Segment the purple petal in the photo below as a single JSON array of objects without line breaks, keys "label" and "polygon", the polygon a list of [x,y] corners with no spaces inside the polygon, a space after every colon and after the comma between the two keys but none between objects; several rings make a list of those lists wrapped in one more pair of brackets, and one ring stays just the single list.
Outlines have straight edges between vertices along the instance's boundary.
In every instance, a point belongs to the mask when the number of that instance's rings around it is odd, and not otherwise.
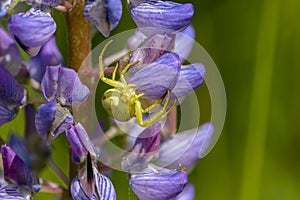
[{"label": "purple petal", "polygon": [[167,141],[162,143],[159,153],[159,157],[156,163],[161,166],[166,166],[171,169],[178,168],[190,168],[201,158],[202,158],[210,146],[213,137],[213,133],[214,129],[211,123],[206,123],[198,129],[189,130],[181,133],[177,133],[173,138]]},{"label": "purple petal", "polygon": [[0,22],[1,20],[1,19],[7,15],[11,8],[13,1],[14,0],[1,0],[0,3]]},{"label": "purple petal", "polygon": [[71,184],[71,193],[74,200],[95,200],[93,199],[98,200],[97,196],[99,196],[101,200],[114,200],[116,199],[116,195],[115,190],[111,182],[108,178],[101,174],[94,167],[92,172],[95,179],[96,187],[98,195],[97,195],[92,191],[88,191],[90,187],[94,188],[94,185],[90,185],[90,184],[94,184],[94,181],[89,181],[87,177],[87,168],[84,168],[79,171],[78,175],[74,178]]},{"label": "purple petal", "polygon": [[192,17],[194,13],[194,9],[192,4],[182,4],[176,3],[169,1],[148,1],[141,3],[136,6],[132,6],[130,10],[131,15],[133,19],[139,28],[148,27],[154,27],[151,29],[142,29],[142,31],[147,34],[152,34],[159,33],[161,34],[166,33],[170,33],[182,30],[188,26]]},{"label": "purple petal", "polygon": [[19,50],[14,40],[8,35],[4,29],[0,26],[0,65],[1,65],[7,69],[13,76],[16,76],[21,68],[22,64],[22,58]]},{"label": "purple petal", "polygon": [[187,184],[189,185],[186,185],[184,189],[180,194],[176,196],[175,200],[194,200],[195,189],[193,185],[191,184]]},{"label": "purple petal", "polygon": [[25,139],[14,134],[11,134],[9,138],[9,145],[11,148],[29,168],[32,168],[32,161],[30,157],[30,155],[27,148]]},{"label": "purple petal", "polygon": [[84,161],[88,153],[88,151],[91,155],[95,155],[94,147],[92,143],[89,138],[88,134],[80,123],[76,124],[78,125],[73,126],[68,130],[66,131],[66,135],[72,147],[72,161],[74,162],[78,162],[80,163]]},{"label": "purple petal", "polygon": [[16,111],[12,109],[11,109],[4,105],[0,102],[0,126],[14,119],[15,115],[16,115]]},{"label": "purple petal", "polygon": [[0,6],[0,20],[6,16],[9,11],[9,9],[7,8],[2,9]]},{"label": "purple petal", "polygon": [[98,200],[98,199],[95,193],[91,196],[90,196],[86,193],[82,184],[85,184],[80,182],[82,182],[82,180],[80,180],[79,176],[75,176],[73,180],[72,181],[70,191],[71,189],[71,193],[73,200]]},{"label": "purple petal", "polygon": [[106,37],[108,37],[110,33],[118,24],[121,18],[122,14],[122,5],[121,0],[89,0],[91,1],[87,1],[84,10],[84,14],[88,20],[92,22],[102,34]]},{"label": "purple petal", "polygon": [[40,6],[39,8],[32,8],[27,12],[14,15],[11,16],[8,22],[8,28],[11,33],[15,38],[22,48],[31,56],[35,56],[38,52],[41,46],[45,44],[52,37],[56,30],[56,25],[54,19],[50,15],[48,10],[46,11],[40,10]]},{"label": "purple petal", "polygon": [[3,146],[2,147],[2,157],[4,173],[4,177],[13,183],[17,185],[28,189],[33,191],[34,192],[38,192],[41,187],[39,184],[39,180],[37,176],[33,174],[30,170],[25,164],[10,147],[9,147],[5,145]]},{"label": "purple petal", "polygon": [[128,38],[127,43],[127,48],[131,49],[129,50],[134,50],[147,38],[141,31],[137,30]]},{"label": "purple petal", "polygon": [[35,123],[36,125],[36,129],[40,136],[45,139],[47,138],[48,142],[51,143],[53,139],[54,139],[61,133],[65,131],[71,127],[73,123],[73,117],[70,112],[67,108],[63,107],[55,101],[53,101],[46,104],[41,105],[38,109],[36,115]]},{"label": "purple petal", "polygon": [[180,72],[178,80],[175,86],[172,91],[172,94],[179,98],[183,97],[191,93],[201,85],[204,79],[205,72],[205,68],[203,64],[199,63],[195,63],[197,64],[186,65],[188,66],[182,66]]},{"label": "purple petal", "polygon": [[182,171],[170,170],[161,168],[157,168],[143,173],[131,174],[130,179],[130,186],[137,196],[142,200],[161,200],[170,199],[176,197],[184,188],[187,182],[188,177],[186,172]]},{"label": "purple petal", "polygon": [[41,4],[46,5],[53,7],[57,7],[62,1],[63,0],[41,0]]},{"label": "purple petal", "polygon": [[155,123],[147,128],[140,134],[136,140],[134,145],[131,151],[124,155],[122,159],[122,167],[124,170],[128,170],[136,166],[142,166],[148,163],[152,160],[158,157],[158,152],[160,145],[160,136],[161,124],[159,123]]},{"label": "purple petal", "polygon": [[61,66],[47,67],[44,77],[42,81],[42,85],[44,96],[50,101],[56,99],[61,105],[68,106],[74,106],[86,100],[89,94],[89,90],[86,86],[82,84],[77,74],[74,70],[61,67]]},{"label": "purple petal", "polygon": [[175,45],[174,52],[178,54],[182,60],[182,61],[187,58],[193,47],[195,35],[195,31],[192,25],[189,25],[185,30],[176,34]]},{"label": "purple petal", "polygon": [[27,92],[25,88],[17,82],[14,78],[5,68],[0,65],[0,103],[12,107],[16,107],[17,110],[17,106],[19,107],[25,105]]},{"label": "purple petal", "polygon": [[46,138],[47,134],[50,132],[52,125],[53,122],[55,118],[56,108],[56,102],[54,101],[51,102],[46,104],[42,104],[38,109],[36,115],[35,123],[36,129],[39,134],[42,138]]},{"label": "purple petal", "polygon": [[132,53],[130,58],[129,63],[132,63],[138,61],[138,63],[133,66],[129,68],[128,72],[133,73],[143,68],[148,64],[152,63],[164,54],[171,51],[173,49],[174,43],[175,40],[174,35],[168,34],[170,35],[165,35],[155,34],[155,35],[148,39],[137,49]]},{"label": "purple petal", "polygon": [[142,69],[136,72],[133,76],[129,78],[128,83],[136,85],[135,88],[136,93],[139,94],[144,93],[143,98],[150,99],[154,100],[163,97],[166,93],[168,89],[171,90],[175,85],[178,78],[179,73],[181,64],[178,54],[168,53],[160,57],[155,62],[150,64]]},{"label": "purple petal", "polygon": [[43,77],[47,66],[55,66],[61,64],[63,59],[56,45],[55,35],[49,41],[44,44],[37,56],[31,58],[28,64],[29,68],[29,72],[32,79],[33,79],[39,83],[41,83]]},{"label": "purple petal", "polygon": [[30,192],[27,192],[21,188],[20,188],[15,185],[10,184],[0,188],[0,199],[3,200],[26,200],[30,199],[31,195]]},{"label": "purple petal", "polygon": [[105,176],[101,174],[95,169],[94,171],[96,184],[97,191],[100,198],[100,200],[116,200],[116,193],[113,185],[111,181]]},{"label": "purple petal", "polygon": [[82,186],[80,184],[79,180],[76,178],[74,178],[71,184],[71,192],[73,200],[98,200],[97,195],[96,197],[96,193],[95,195],[94,193],[92,197],[90,197],[86,194],[82,188]]}]

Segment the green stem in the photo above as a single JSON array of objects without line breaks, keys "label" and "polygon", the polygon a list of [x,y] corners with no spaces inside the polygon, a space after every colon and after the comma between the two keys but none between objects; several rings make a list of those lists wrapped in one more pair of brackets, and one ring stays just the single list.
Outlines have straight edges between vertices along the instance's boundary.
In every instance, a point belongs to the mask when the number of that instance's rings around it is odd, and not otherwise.
[{"label": "green stem", "polygon": [[248,132],[244,160],[243,176],[239,200],[256,200],[260,199],[260,192],[262,171],[264,159],[265,148],[265,144],[270,107],[269,108],[272,85],[272,79],[274,60],[275,49],[276,45],[279,13],[280,4],[280,0],[265,0],[263,6],[259,27],[257,43],[256,62],[253,81],[253,85],[250,109]]}]

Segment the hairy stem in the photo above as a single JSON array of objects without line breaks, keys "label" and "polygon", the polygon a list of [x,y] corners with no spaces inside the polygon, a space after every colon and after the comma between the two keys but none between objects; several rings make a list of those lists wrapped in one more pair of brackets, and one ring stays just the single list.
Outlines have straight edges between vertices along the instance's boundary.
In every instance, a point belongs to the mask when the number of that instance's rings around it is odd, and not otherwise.
[{"label": "hairy stem", "polygon": [[[83,63],[86,59],[91,50],[90,24],[88,20],[84,17],[84,5],[85,5],[84,1],[78,2],[77,0],[75,5],[71,11],[67,12],[65,16],[68,29],[68,55],[69,67],[73,69],[78,72]],[[72,179],[76,176],[77,172],[77,166],[72,162],[71,157],[71,147],[69,151],[70,156],[69,167],[69,192],[63,193],[63,199],[71,199],[70,188],[70,184]],[[81,122],[84,127],[88,127],[89,126],[88,122],[87,117],[83,116],[83,122],[75,118],[77,121]],[[90,88],[89,84],[84,81],[82,82]],[[85,115],[89,111],[85,111],[82,115]],[[86,64],[91,65],[88,61]],[[80,109],[81,108],[76,108],[72,110]],[[73,0],[71,0],[70,3],[73,3]]]},{"label": "hairy stem", "polygon": [[66,20],[68,28],[68,34],[69,56],[69,67],[75,70],[76,71],[78,71],[84,60],[85,60],[91,49],[90,26],[89,21],[85,18],[84,13],[84,2],[78,2],[70,12],[67,12],[66,16]]}]

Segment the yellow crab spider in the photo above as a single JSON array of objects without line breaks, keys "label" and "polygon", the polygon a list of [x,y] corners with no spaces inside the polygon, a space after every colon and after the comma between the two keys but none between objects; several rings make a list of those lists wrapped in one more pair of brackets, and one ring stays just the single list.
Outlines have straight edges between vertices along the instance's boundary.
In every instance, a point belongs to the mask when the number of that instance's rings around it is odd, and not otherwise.
[{"label": "yellow crab spider", "polygon": [[157,100],[151,105],[143,110],[142,104],[139,98],[145,94],[136,94],[132,84],[127,84],[124,75],[127,71],[132,65],[136,64],[136,62],[128,64],[119,72],[120,80],[116,80],[116,74],[118,67],[118,63],[116,66],[112,74],[112,78],[110,79],[104,76],[103,55],[108,46],[112,43],[111,39],[104,47],[101,52],[99,56],[99,76],[102,81],[107,84],[114,87],[114,88],[107,90],[104,94],[102,99],[102,103],[105,110],[113,117],[117,120],[124,122],[129,120],[134,117],[136,117],[138,124],[143,127],[146,127],[161,120],[167,116],[167,115],[176,104],[176,98],[170,107],[166,110],[168,106],[170,98],[170,90],[167,91],[167,95],[161,110],[160,110],[153,116],[145,121],[143,119],[143,113],[148,113],[161,103],[162,99]]}]

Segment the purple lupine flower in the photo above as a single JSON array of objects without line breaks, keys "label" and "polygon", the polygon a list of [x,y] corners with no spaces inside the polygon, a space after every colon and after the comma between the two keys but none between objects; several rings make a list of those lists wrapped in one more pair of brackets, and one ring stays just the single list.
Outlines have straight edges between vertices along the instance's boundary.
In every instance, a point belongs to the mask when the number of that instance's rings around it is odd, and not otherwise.
[{"label": "purple lupine flower", "polygon": [[137,196],[142,200],[160,200],[171,199],[175,197],[182,192],[187,182],[188,177],[186,172],[161,168],[151,165],[149,165],[148,168],[143,171],[136,173],[130,174],[130,186]]},{"label": "purple lupine flower", "polygon": [[177,133],[173,138],[166,141],[162,143],[159,152],[159,157],[157,161],[156,159],[156,164],[161,165],[159,166],[166,167],[171,169],[182,168],[191,169],[196,163],[199,159],[203,157],[209,148],[212,142],[213,134],[214,129],[211,123],[206,123],[199,128],[186,131],[181,133]]},{"label": "purple lupine flower", "polygon": [[13,151],[19,156],[26,165],[28,168],[32,169],[32,162],[29,156],[31,156],[30,155],[27,148],[25,139],[22,137],[18,136],[15,134],[10,134],[9,138],[9,142],[8,144]]},{"label": "purple lupine flower", "polygon": [[43,93],[45,97],[49,102],[55,100],[63,106],[75,106],[84,101],[85,101],[89,94],[89,90],[86,86],[82,84],[77,74],[74,70],[65,68],[58,66],[47,67],[45,74],[42,81],[42,85]]},{"label": "purple lupine flower", "polygon": [[205,74],[205,68],[203,64],[199,63],[195,63],[195,64],[186,65],[182,65],[180,70],[179,77],[174,88],[172,90],[172,95],[176,95],[176,98],[181,98],[191,93],[199,87],[203,82]]},{"label": "purple lupine flower", "polygon": [[57,7],[62,1],[63,0],[25,0],[25,1],[27,4],[32,6],[45,5],[53,7]]},{"label": "purple lupine flower", "polygon": [[[135,76],[136,80],[142,77],[141,80],[146,76],[150,79],[151,77],[153,82],[152,87],[155,84],[160,84],[160,81],[164,80],[165,76],[168,72],[165,73],[161,70],[157,70],[157,73],[161,73],[161,76],[157,75],[154,72],[153,75],[148,74],[147,69],[149,64],[152,63],[152,64],[158,61],[169,52],[174,51],[179,55],[181,63],[185,57],[186,58],[193,45],[193,41],[189,36],[193,37],[194,33],[193,29],[190,25],[184,32],[177,34],[175,39],[175,34],[167,34],[163,35],[159,34],[156,34],[149,38],[144,40],[136,50],[132,53],[130,58],[129,63],[138,62],[138,63],[129,68],[125,75],[126,79],[131,83],[131,77]],[[176,84],[175,87],[169,87],[172,92],[172,99],[177,98],[181,98],[191,93],[201,85],[203,81],[205,73],[205,69],[203,64],[199,63],[196,63],[185,66],[181,66],[180,69],[179,78],[175,80]],[[188,42],[184,46],[183,43],[185,38],[189,38]],[[187,47],[187,52],[184,52],[184,50],[181,46]],[[145,84],[151,85],[146,80]],[[149,98],[146,95],[145,98]],[[139,83],[135,85],[139,85]]]},{"label": "purple lupine flower", "polygon": [[56,24],[53,18],[51,17],[49,8],[45,6],[38,6],[31,9],[25,13],[23,13],[12,15],[8,21],[8,28],[11,33],[19,44],[30,56],[36,56],[40,49],[54,34],[56,30]]},{"label": "purple lupine flower", "polygon": [[195,189],[193,185],[191,184],[187,184],[182,192],[178,195],[176,197],[174,200],[194,200]]},{"label": "purple lupine flower", "polygon": [[56,43],[55,36],[51,36],[53,37],[47,42],[43,45],[39,53],[35,56],[30,59],[28,64],[29,68],[29,72],[32,79],[38,83],[38,85],[40,84],[44,75],[47,66],[56,66],[60,64],[63,60],[58,48],[57,47]]},{"label": "purple lupine flower", "polygon": [[133,87],[137,94],[144,93],[143,98],[156,100],[164,96],[169,88],[171,91],[176,84],[178,78],[181,65],[180,59],[178,55],[173,53],[167,53],[157,59],[152,63],[141,69],[132,75],[130,72],[125,74],[126,79],[128,84],[137,85]]},{"label": "purple lupine flower", "polygon": [[110,33],[118,24],[120,20],[122,13],[122,4],[121,0],[88,0],[85,5],[84,12],[84,14],[88,20],[92,22],[101,33],[106,37],[108,37]]},{"label": "purple lupine flower", "polygon": [[160,145],[160,135],[161,125],[160,123],[156,123],[148,127],[138,136],[132,149],[128,153],[123,156],[122,161],[122,168],[125,170],[129,170],[137,166],[142,167],[146,164],[147,164],[152,160],[157,158],[158,156],[158,152]]},{"label": "purple lupine flower", "polygon": [[192,4],[182,4],[176,3],[169,1],[146,1],[136,5],[132,5],[130,9],[131,16],[137,25],[141,30],[144,34],[150,35],[158,33],[162,34],[167,33],[173,33],[184,30],[190,23],[190,21],[194,13],[194,9]]},{"label": "purple lupine flower", "polygon": [[195,31],[192,25],[189,25],[188,27],[181,32],[180,32],[176,34],[175,43],[174,52],[178,54],[182,60],[183,61],[187,58],[193,47],[195,35]]},{"label": "purple lupine flower", "polygon": [[147,38],[141,31],[137,30],[127,39],[127,41],[126,45],[128,49],[133,50],[137,49],[140,44]]},{"label": "purple lupine flower", "polygon": [[27,96],[27,92],[25,88],[17,82],[14,78],[5,68],[0,65],[0,126],[5,123],[12,120],[15,116],[19,109],[21,107],[25,105]]},{"label": "purple lupine flower", "polygon": [[[78,175],[73,178],[71,185],[71,193],[74,200],[98,200],[98,197],[100,197],[100,200],[115,200],[116,198],[116,193],[113,185],[109,179],[105,176],[98,172],[96,168],[92,164],[90,155],[88,153],[87,166],[82,169],[78,172]],[[97,191],[94,190],[96,189]]]},{"label": "purple lupine flower", "polygon": [[4,17],[6,16],[10,9],[11,5],[13,1],[14,0],[1,0],[0,3],[0,20]]},{"label": "purple lupine flower", "polygon": [[151,37],[145,40],[140,46],[140,47],[133,51],[130,57],[129,63],[132,63],[138,61],[138,63],[133,66],[129,68],[128,73],[133,73],[138,70],[153,62],[164,54],[170,52],[173,48],[175,39],[175,35],[171,34],[167,35],[167,34],[163,35],[159,34],[156,34]]},{"label": "purple lupine flower", "polygon": [[31,199],[31,192],[30,192],[19,187],[15,185],[9,184],[10,185],[5,185],[2,187],[0,187],[0,199],[3,200],[27,200]]},{"label": "purple lupine flower", "polygon": [[16,76],[21,68],[23,64],[21,55],[19,50],[15,42],[0,25],[0,65],[1,65],[7,69],[13,76]]},{"label": "purple lupine flower", "polygon": [[66,131],[66,135],[70,144],[72,147],[72,161],[80,163],[84,161],[88,154],[89,152],[93,157],[96,154],[94,149],[95,149],[92,143],[89,138],[88,134],[80,123],[77,124]]},{"label": "purple lupine flower", "polygon": [[35,122],[37,131],[41,137],[48,139],[48,142],[51,142],[57,135],[71,127],[73,123],[73,117],[71,113],[71,107],[76,105],[86,100],[86,99],[89,94],[89,90],[86,86],[82,84],[77,74],[74,70],[61,67],[62,66],[53,66],[51,67],[47,67],[44,77],[42,81],[42,88],[45,98],[50,102],[40,106],[37,111],[36,118]]},{"label": "purple lupine flower", "polygon": [[51,143],[58,135],[71,127],[73,123],[73,117],[69,109],[65,107],[62,107],[58,102],[57,104],[55,100],[46,104],[42,104],[38,109],[36,115],[35,123],[37,131],[41,137],[48,140],[48,143]]},{"label": "purple lupine flower", "polygon": [[2,155],[2,159],[5,179],[10,181],[13,184],[19,187],[21,187],[30,191],[34,192],[34,193],[39,191],[41,187],[38,177],[30,171],[30,170],[25,164],[18,156],[9,146],[3,145],[1,148]]}]

